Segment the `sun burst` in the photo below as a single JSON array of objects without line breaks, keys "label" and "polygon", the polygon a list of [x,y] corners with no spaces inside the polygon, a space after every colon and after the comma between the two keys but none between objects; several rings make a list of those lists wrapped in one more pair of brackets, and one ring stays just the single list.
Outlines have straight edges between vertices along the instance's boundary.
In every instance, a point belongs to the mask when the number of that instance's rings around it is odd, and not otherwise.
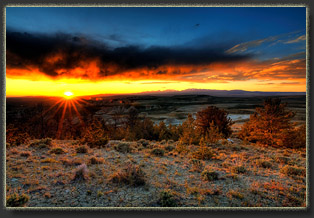
[{"label": "sun burst", "polygon": [[68,91],[64,92],[64,94],[66,99],[70,99],[74,97],[74,94],[72,93],[73,92]]}]

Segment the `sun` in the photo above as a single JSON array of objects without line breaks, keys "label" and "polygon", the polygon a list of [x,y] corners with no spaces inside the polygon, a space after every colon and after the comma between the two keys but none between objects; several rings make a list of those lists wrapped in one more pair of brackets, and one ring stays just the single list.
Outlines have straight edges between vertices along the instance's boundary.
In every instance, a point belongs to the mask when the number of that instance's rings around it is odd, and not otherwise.
[{"label": "sun", "polygon": [[66,99],[70,99],[74,97],[74,94],[72,93],[73,92],[68,91],[64,92],[64,94]]}]

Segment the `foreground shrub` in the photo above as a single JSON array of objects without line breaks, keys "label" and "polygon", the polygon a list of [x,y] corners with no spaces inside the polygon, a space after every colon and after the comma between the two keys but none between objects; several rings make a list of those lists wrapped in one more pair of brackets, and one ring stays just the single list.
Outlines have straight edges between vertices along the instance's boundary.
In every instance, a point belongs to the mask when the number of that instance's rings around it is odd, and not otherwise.
[{"label": "foreground shrub", "polygon": [[115,149],[115,150],[122,153],[127,153],[131,152],[132,149],[131,148],[130,144],[125,142],[121,142],[113,148]]},{"label": "foreground shrub", "polygon": [[7,197],[6,204],[7,207],[20,207],[25,205],[29,200],[29,196],[25,195],[27,194],[18,195],[15,193]]},{"label": "foreground shrub", "polygon": [[218,175],[219,175],[218,173],[214,171],[210,171],[204,170],[201,174],[201,178],[206,181],[211,181],[218,180]]},{"label": "foreground shrub", "polygon": [[121,184],[121,183],[133,186],[140,186],[145,184],[145,174],[139,166],[136,166],[132,164],[128,164],[127,167],[117,172],[112,176],[110,180],[111,182]]},{"label": "foreground shrub", "polygon": [[76,168],[74,172],[74,176],[72,180],[72,182],[83,181],[85,181],[88,177],[88,169],[86,165],[84,164],[79,165],[77,168]]},{"label": "foreground shrub", "polygon": [[179,206],[177,204],[177,200],[174,195],[170,190],[165,190],[161,192],[160,195],[158,202],[158,204],[162,207],[175,207]]},{"label": "foreground shrub", "polygon": [[152,154],[156,156],[164,156],[164,152],[166,152],[164,150],[159,148],[156,148],[152,150],[151,153]]}]

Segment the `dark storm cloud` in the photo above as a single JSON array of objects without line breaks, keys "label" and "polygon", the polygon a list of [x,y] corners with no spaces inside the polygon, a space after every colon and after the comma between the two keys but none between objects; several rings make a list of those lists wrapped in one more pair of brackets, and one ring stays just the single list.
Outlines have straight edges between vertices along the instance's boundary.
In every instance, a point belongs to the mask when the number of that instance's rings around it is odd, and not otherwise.
[{"label": "dark storm cloud", "polygon": [[[156,75],[161,74],[167,74],[166,70],[157,70],[161,67],[169,65],[174,66],[186,65],[197,66],[207,65],[216,62],[229,62],[240,61],[250,59],[250,55],[234,54],[228,54],[224,53],[224,49],[205,47],[206,48],[168,47],[153,47],[143,48],[139,46],[133,46],[131,45],[112,49],[105,44],[95,40],[87,36],[79,36],[60,33],[51,35],[16,32],[8,30],[6,34],[6,44],[7,56],[6,63],[8,69],[39,69],[40,72],[53,78],[65,76],[76,77],[76,75],[69,75],[69,71],[78,68],[84,69],[87,63],[96,62],[97,74],[96,78],[109,77],[109,76],[122,74],[128,71],[137,70],[149,71],[150,70],[157,72]],[[83,75],[82,72],[79,76],[90,80],[90,74],[87,70]],[[107,36],[115,39],[119,36]]]}]

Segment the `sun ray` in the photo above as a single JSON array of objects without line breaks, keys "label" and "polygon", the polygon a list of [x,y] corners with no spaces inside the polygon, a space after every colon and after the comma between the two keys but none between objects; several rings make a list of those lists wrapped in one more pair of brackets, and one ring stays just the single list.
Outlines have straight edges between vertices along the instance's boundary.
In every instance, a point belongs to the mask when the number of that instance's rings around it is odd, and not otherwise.
[{"label": "sun ray", "polygon": [[66,101],[64,106],[61,118],[60,118],[58,127],[57,138],[60,138],[62,133],[63,123],[65,114],[67,107],[68,102]]},{"label": "sun ray", "polygon": [[77,115],[82,125],[84,125],[84,122],[79,112],[78,111],[78,110],[73,101],[71,101],[71,103],[75,112]]},{"label": "sun ray", "polygon": [[60,109],[60,108],[67,102],[63,100],[60,104],[56,110],[55,112],[54,110],[54,114],[53,112],[52,117],[54,117]]}]

